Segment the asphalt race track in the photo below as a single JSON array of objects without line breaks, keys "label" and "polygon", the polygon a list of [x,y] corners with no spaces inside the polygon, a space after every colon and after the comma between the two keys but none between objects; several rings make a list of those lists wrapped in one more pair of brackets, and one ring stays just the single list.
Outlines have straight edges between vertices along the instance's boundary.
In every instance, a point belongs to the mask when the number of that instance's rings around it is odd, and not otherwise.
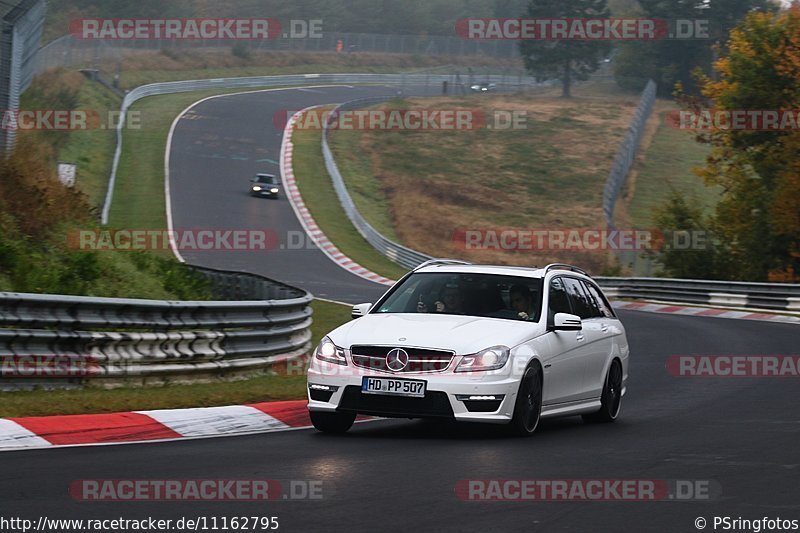
[{"label": "asphalt race track", "polygon": [[[318,297],[355,303],[377,299],[388,287],[364,279],[340,268],[311,243],[298,248],[296,244],[304,233],[286,197],[275,200],[248,196],[249,180],[257,171],[278,174],[283,128],[275,124],[274,117],[286,115],[313,105],[336,103],[372,96],[393,95],[398,89],[387,87],[349,87],[333,86],[252,93],[209,100],[194,107],[178,125],[174,133],[170,163],[173,227],[177,229],[266,230],[280,239],[278,247],[268,251],[247,252],[205,251],[182,254],[189,263],[208,267],[257,273],[306,289]],[[338,202],[338,198],[332,197],[330,202]]]},{"label": "asphalt race track", "polygon": [[[345,436],[322,435],[310,430],[180,442],[40,450],[0,454],[0,507],[3,515],[30,518],[172,518],[206,516],[278,516],[282,531],[696,531],[695,518],[704,517],[711,532],[713,516],[800,519],[800,415],[797,408],[798,382],[792,378],[755,379],[679,378],[668,375],[664,364],[671,355],[796,355],[800,333],[795,325],[621,311],[632,350],[630,385],[617,424],[588,425],[575,418],[546,422],[532,439],[508,438],[500,427],[439,425],[431,422],[388,420],[358,424]],[[271,123],[275,109],[297,109],[318,103],[341,101],[388,89],[375,87],[362,89],[328,88],[316,93],[294,90],[213,99],[195,108],[198,119],[181,121],[173,146],[172,174],[175,227],[267,227],[301,231],[285,199],[275,202],[246,196],[247,178],[257,170],[278,172],[275,166],[255,160],[276,158],[281,136]],[[68,486],[77,479],[242,479],[323,480],[323,500],[313,501],[166,503],[151,502],[105,503],[77,502],[68,495]],[[543,479],[708,480],[723,492],[713,500],[638,502],[470,502],[459,500],[454,490],[460,479]],[[257,272],[304,287],[320,296],[349,301],[369,301],[383,288],[344,272],[316,250],[264,254],[190,255],[186,259],[205,265]]]},{"label": "asphalt race track", "polygon": [[[283,531],[539,531],[694,531],[694,518],[723,515],[759,518],[763,516],[797,518],[800,513],[800,489],[798,485],[800,425],[797,408],[797,383],[792,379],[741,379],[673,378],[664,369],[666,357],[676,354],[784,354],[797,352],[797,326],[626,312],[621,314],[628,331],[633,355],[631,381],[619,422],[609,425],[585,425],[577,418],[548,422],[532,439],[507,438],[499,428],[482,426],[449,428],[416,421],[381,421],[358,424],[342,438],[304,430],[243,437],[162,443],[0,453],[0,506],[6,516],[82,518],[266,515],[277,515]],[[605,502],[462,502],[453,491],[458,480],[473,479],[661,479],[714,480],[722,486],[722,498],[713,501]],[[268,503],[79,503],[66,493],[72,480],[97,479],[236,479],[323,480],[324,500]]]}]

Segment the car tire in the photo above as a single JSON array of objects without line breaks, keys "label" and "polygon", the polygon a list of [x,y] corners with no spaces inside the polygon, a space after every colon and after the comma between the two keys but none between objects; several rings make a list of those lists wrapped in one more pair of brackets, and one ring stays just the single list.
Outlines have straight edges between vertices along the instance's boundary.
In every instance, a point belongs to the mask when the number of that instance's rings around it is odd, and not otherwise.
[{"label": "car tire", "polygon": [[533,364],[526,369],[521,380],[515,404],[513,417],[510,423],[510,429],[513,434],[520,436],[531,436],[537,428],[541,417],[543,384],[541,367],[537,364]]},{"label": "car tire", "polygon": [[353,424],[356,417],[356,413],[325,412],[309,411],[310,417],[313,425],[317,430],[322,432],[339,434],[347,432]]},{"label": "car tire", "polygon": [[622,366],[619,360],[614,359],[607,374],[601,396],[601,407],[599,411],[593,413],[582,415],[584,421],[590,423],[607,423],[614,422],[617,418],[621,409],[622,391]]}]

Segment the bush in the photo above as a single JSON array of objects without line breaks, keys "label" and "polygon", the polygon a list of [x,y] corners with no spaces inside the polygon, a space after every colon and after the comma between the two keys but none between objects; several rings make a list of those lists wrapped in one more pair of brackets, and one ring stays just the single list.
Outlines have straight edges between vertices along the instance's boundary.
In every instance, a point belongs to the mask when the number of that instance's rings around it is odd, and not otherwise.
[{"label": "bush", "polygon": [[246,42],[242,41],[238,41],[232,48],[232,54],[236,57],[242,59],[247,60],[251,58],[251,52],[249,47]]}]

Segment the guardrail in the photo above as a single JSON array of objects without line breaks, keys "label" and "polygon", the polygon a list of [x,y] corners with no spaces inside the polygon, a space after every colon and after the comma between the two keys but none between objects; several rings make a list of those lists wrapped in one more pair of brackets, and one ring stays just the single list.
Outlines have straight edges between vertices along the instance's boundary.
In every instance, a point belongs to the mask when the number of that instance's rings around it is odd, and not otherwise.
[{"label": "guardrail", "polygon": [[[287,86],[353,84],[373,84],[399,86],[401,92],[412,86],[426,86],[426,94],[429,87],[440,92],[440,87],[445,81],[453,87],[462,86],[469,82],[460,73],[448,74],[415,73],[399,74],[344,74],[316,74],[227,78],[179,81],[143,85],[128,92],[121,105],[119,121],[117,127],[117,141],[106,196],[101,215],[101,224],[108,224],[109,216],[122,149],[122,136],[128,109],[137,101],[150,96],[163,95],[214,89],[248,89]],[[534,78],[519,76],[509,76],[502,74],[488,74],[481,77],[481,81],[486,80],[501,87],[516,88],[530,87],[538,85]]]},{"label": "guardrail", "polygon": [[380,253],[401,266],[412,269],[425,261],[432,259],[432,257],[394,242],[384,236],[368,223],[358,210],[347,189],[346,185],[330,148],[328,136],[329,132],[329,123],[338,111],[355,109],[389,101],[392,97],[375,97],[350,101],[335,108],[323,126],[322,145],[322,151],[326,168],[332,180],[335,191],[344,210],[353,225],[366,241]]},{"label": "guardrail", "polygon": [[[322,141],[322,150],[325,164],[343,208],[358,232],[379,252],[391,260],[407,268],[412,268],[432,257],[394,242],[382,235],[367,222],[357,209],[349,193],[330,149],[328,135],[328,123],[325,123]],[[616,156],[605,186],[603,204],[603,208],[607,224],[610,228],[614,228],[613,211],[620,192],[635,157],[646,123],[652,112],[656,95],[656,85],[651,79],[643,91],[640,102],[635,112],[627,134]],[[351,110],[389,101],[391,97],[378,97],[354,100],[340,105],[333,110],[331,115],[342,110]]]},{"label": "guardrail", "polygon": [[697,304],[715,307],[727,307],[753,309],[762,309],[800,313],[800,284],[737,282],[655,278],[632,278],[594,277],[609,298],[628,298]]},{"label": "guardrail", "polygon": [[[735,307],[800,312],[800,285],[789,284],[734,282],[656,278],[627,278],[595,277],[611,297],[659,300],[724,307]],[[326,122],[322,139],[322,150],[326,166],[341,204],[350,220],[359,233],[379,252],[404,267],[413,268],[432,257],[393,242],[372,227],[360,213],[350,195],[330,149],[328,136],[329,130]],[[615,202],[634,157],[645,124],[651,113],[655,98],[656,85],[651,82],[645,90],[623,147],[618,156],[606,189],[606,199],[611,198]],[[331,121],[337,111],[355,109],[390,101],[390,96],[355,100],[338,106],[331,113]],[[608,216],[613,216],[613,203],[611,209],[605,209]],[[613,227],[613,218],[609,218],[609,225]]]},{"label": "guardrail", "polygon": [[91,381],[106,385],[135,381],[187,381],[264,369],[275,363],[305,355],[311,348],[312,296],[304,291],[258,276],[205,269],[197,269],[215,282],[218,297],[247,298],[243,301],[190,301],[184,302],[10,293],[0,293],[0,389],[27,388],[33,386],[84,385]]}]

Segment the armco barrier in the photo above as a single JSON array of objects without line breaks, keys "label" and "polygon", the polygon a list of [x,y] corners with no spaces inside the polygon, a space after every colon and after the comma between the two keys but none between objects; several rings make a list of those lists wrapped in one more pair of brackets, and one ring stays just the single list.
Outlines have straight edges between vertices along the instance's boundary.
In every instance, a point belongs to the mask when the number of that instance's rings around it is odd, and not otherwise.
[{"label": "armco barrier", "polygon": [[726,307],[750,309],[761,309],[800,313],[800,284],[739,282],[654,278],[630,278],[596,277],[595,280],[599,283],[610,298],[627,298],[696,304],[714,307]]},{"label": "armco barrier", "polygon": [[[329,122],[325,121],[322,139],[322,151],[327,171],[332,179],[333,185],[343,209],[354,226],[364,239],[379,252],[394,262],[404,267],[411,269],[433,257],[411,249],[394,242],[384,236],[370,225],[358,210],[349,193],[343,178],[339,170],[329,145]],[[388,96],[355,100],[341,105],[334,109],[330,116],[332,119],[338,111],[355,109],[392,100]]]},{"label": "armco barrier", "polygon": [[[322,141],[322,151],[326,166],[342,206],[357,231],[380,253],[402,266],[412,268],[432,257],[396,243],[385,237],[371,226],[358,211],[348,191],[329,146],[328,131],[328,123],[326,123]],[[603,208],[608,227],[614,228],[613,211],[620,192],[634,159],[647,122],[652,112],[656,95],[656,84],[650,80],[643,92],[627,134],[616,157],[605,186]],[[380,97],[354,100],[340,105],[330,114],[334,116],[337,111],[357,109],[389,101],[390,97]]]},{"label": "armco barrier", "polygon": [[[702,304],[711,306],[762,309],[793,312],[800,312],[800,285],[792,284],[734,282],[656,278],[625,278],[597,277],[598,281],[612,298],[628,298]],[[356,229],[375,249],[390,259],[407,268],[413,268],[432,257],[393,242],[381,234],[368,223],[356,208],[333,156],[328,141],[328,124],[325,124],[325,132],[322,138],[322,150],[326,166],[341,204]],[[618,159],[619,166],[615,165],[607,187],[615,201],[634,156],[645,123],[651,112],[655,94],[655,84],[651,83],[645,91],[630,130],[630,134]],[[353,100],[339,106],[333,111],[356,109],[388,101],[388,97]],[[613,213],[613,208],[606,213]]]},{"label": "armco barrier", "polygon": [[253,275],[198,269],[214,281],[220,295],[237,298],[250,297],[243,301],[196,301],[182,302],[9,293],[0,293],[0,388],[7,389],[66,384],[81,385],[90,381],[102,384],[115,384],[127,381],[188,381],[207,376],[215,377],[262,369],[274,363],[307,354],[311,346],[311,295],[299,289]]},{"label": "armco barrier", "polygon": [[[251,89],[287,86],[368,84],[397,86],[400,92],[411,86],[424,86],[434,91],[440,91],[441,84],[446,81],[453,87],[465,85],[465,81],[460,74],[407,73],[403,74],[344,74],[315,74],[229,78],[179,81],[144,85],[131,90],[125,97],[121,106],[119,122],[117,128],[117,143],[101,218],[102,224],[108,224],[110,209],[112,204],[116,177],[122,151],[122,136],[128,109],[138,100],[151,96],[215,89]],[[512,77],[501,74],[486,74],[480,78],[495,84],[499,87],[512,88],[523,88],[540,85],[533,78],[520,76]]]}]

